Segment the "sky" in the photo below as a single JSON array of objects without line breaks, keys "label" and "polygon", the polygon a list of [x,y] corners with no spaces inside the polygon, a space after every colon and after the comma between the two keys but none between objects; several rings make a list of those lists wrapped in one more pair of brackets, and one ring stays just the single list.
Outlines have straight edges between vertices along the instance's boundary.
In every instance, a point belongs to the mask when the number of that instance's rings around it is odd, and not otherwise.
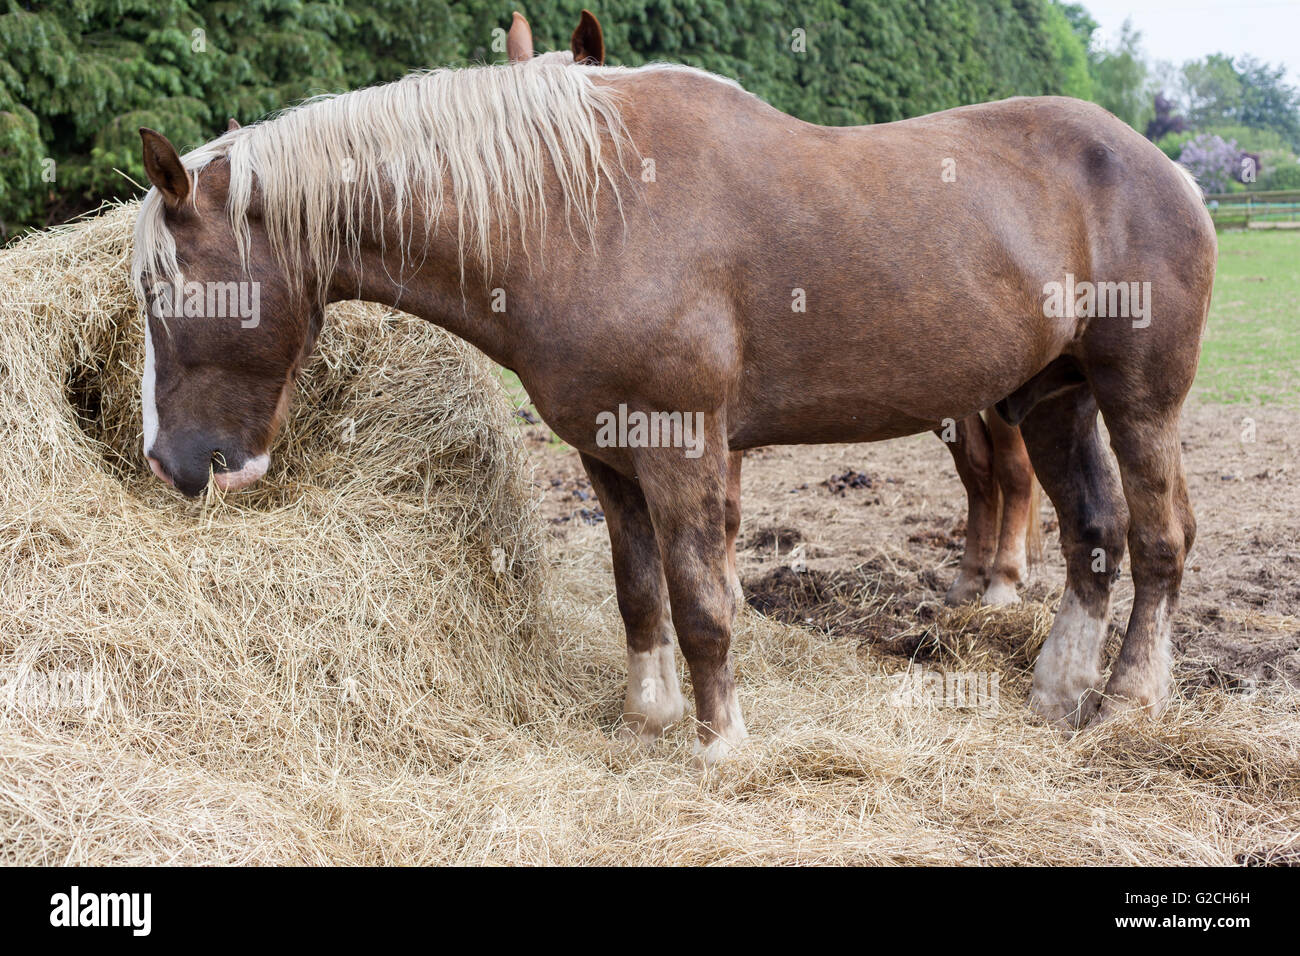
[{"label": "sky", "polygon": [[1251,54],[1271,64],[1282,63],[1287,67],[1287,80],[1293,86],[1300,86],[1300,0],[1114,0],[1077,0],[1088,10],[1104,31],[1107,39],[1116,38],[1126,17],[1131,17],[1134,25],[1142,34],[1142,45],[1151,61],[1168,60],[1180,66],[1184,61],[1219,52],[1231,55]]}]

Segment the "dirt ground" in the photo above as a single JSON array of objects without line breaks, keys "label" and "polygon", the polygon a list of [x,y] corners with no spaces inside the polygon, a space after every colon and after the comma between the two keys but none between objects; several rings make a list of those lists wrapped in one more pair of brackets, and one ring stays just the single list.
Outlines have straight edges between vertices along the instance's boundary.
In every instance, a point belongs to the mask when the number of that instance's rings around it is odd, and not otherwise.
[{"label": "dirt ground", "polygon": [[[758,611],[842,641],[868,642],[909,657],[927,657],[939,630],[933,627],[964,546],[965,497],[948,453],[937,438],[929,434],[876,444],[772,447],[746,453],[743,478],[743,518],[738,550],[747,602]],[[1184,579],[1181,610],[1176,617],[1177,675],[1184,690],[1209,685],[1248,691],[1266,681],[1300,685],[1300,437],[1300,412],[1288,406],[1227,406],[1191,400],[1183,415],[1184,460],[1199,531]],[[604,520],[576,453],[553,443],[543,425],[526,425],[538,481],[545,493],[544,513],[561,552],[571,544],[591,545],[588,527]],[[1065,580],[1054,511],[1044,494],[1041,514],[1046,534],[1043,563],[1033,568],[1022,594],[1027,602],[1055,607]],[[1132,584],[1125,572],[1117,592],[1108,655],[1116,652],[1132,599]]]}]

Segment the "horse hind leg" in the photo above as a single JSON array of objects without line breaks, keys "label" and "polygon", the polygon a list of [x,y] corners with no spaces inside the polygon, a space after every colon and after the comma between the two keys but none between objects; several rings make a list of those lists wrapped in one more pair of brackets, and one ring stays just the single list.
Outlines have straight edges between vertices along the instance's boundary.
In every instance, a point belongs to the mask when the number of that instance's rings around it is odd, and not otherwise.
[{"label": "horse hind leg", "polygon": [[946,593],[945,600],[951,606],[980,600],[987,587],[996,549],[999,491],[993,468],[993,447],[986,424],[979,414],[974,414],[935,430],[950,451],[967,495],[967,517],[966,544],[956,579]]},{"label": "horse hind leg", "polygon": [[[1177,606],[1185,559],[1197,532],[1183,471],[1179,426],[1180,412],[1195,376],[1211,296],[1217,252],[1215,232],[1198,195],[1192,195],[1184,178],[1165,171],[1185,202],[1180,214],[1171,210],[1159,225],[1137,218],[1149,231],[1131,231],[1127,238],[1133,246],[1115,257],[1130,271],[1140,262],[1147,281],[1131,283],[1133,320],[1117,317],[1092,319],[1082,338],[1082,364],[1108,430],[1131,516],[1127,531],[1135,596],[1123,641],[1109,679],[1099,715],[1102,719],[1135,706],[1153,716],[1164,709],[1172,690],[1172,619]],[[1137,251],[1164,250],[1143,260],[1132,256]]]},{"label": "horse hind leg", "polygon": [[737,607],[744,603],[744,594],[738,571],[736,541],[741,521],[741,472],[743,461],[743,451],[733,451],[728,454],[728,469],[725,504],[725,529],[728,569],[731,586]]},{"label": "horse hind leg", "polygon": [[1095,713],[1100,703],[1101,667],[1111,608],[1112,586],[1124,554],[1128,515],[1115,466],[1103,445],[1097,423],[1098,406],[1088,387],[1081,385],[1040,401],[1022,422],[1021,429],[1034,468],[1059,517],[1062,549],[1067,567],[1065,593],[1035,665],[1029,703],[1037,714],[1063,727],[1078,728]]},{"label": "horse hind leg", "polygon": [[1031,540],[1037,542],[1039,517],[1036,512],[1035,476],[1023,438],[1018,428],[1008,424],[991,410],[986,417],[993,450],[993,469],[1001,496],[1001,516],[997,539],[997,549],[983,603],[992,606],[1020,603],[1018,589],[1027,577],[1029,557],[1027,548]]},{"label": "horse hind leg", "polygon": [[583,464],[604,510],[609,535],[618,604],[625,628],[627,644],[628,682],[619,736],[647,747],[653,746],[666,729],[684,716],[686,704],[679,686],[665,576],[655,533],[644,496],[634,480],[628,479],[598,460],[582,454]]}]

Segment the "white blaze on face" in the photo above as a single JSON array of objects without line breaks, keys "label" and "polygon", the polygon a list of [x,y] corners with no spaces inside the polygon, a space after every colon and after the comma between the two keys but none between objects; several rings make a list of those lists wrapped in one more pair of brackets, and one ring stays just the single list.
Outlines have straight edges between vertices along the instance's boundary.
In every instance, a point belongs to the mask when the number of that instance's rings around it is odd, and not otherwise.
[{"label": "white blaze on face", "polygon": [[149,322],[146,314],[144,331],[145,347],[145,358],[141,390],[143,421],[143,451],[148,454],[157,438],[158,428],[158,416],[155,397],[156,376],[155,359]]}]

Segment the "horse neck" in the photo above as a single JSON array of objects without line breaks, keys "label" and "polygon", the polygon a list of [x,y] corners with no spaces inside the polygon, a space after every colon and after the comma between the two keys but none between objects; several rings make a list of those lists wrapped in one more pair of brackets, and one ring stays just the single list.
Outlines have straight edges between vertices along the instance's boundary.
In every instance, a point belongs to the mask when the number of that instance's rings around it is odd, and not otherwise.
[{"label": "horse neck", "polygon": [[493,299],[503,294],[505,276],[489,276],[483,268],[466,258],[462,282],[460,255],[456,243],[455,213],[451,211],[449,221],[445,213],[437,230],[425,247],[423,221],[418,217],[411,229],[418,238],[412,251],[403,256],[401,239],[391,224],[379,222],[364,230],[356,256],[344,251],[325,287],[327,302],[359,299],[388,305],[431,322],[471,343],[500,364],[512,367],[519,344],[517,336],[510,335],[501,315],[492,310]]}]

